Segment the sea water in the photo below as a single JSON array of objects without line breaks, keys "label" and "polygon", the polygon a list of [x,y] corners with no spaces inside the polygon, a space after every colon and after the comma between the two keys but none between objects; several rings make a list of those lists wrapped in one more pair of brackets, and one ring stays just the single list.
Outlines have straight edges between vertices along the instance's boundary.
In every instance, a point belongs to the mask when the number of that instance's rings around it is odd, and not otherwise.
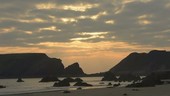
[{"label": "sea water", "polygon": [[[40,83],[41,78],[27,78],[22,80],[24,80],[24,82],[17,82],[16,83],[17,79],[0,79],[0,85],[3,85],[7,87],[5,88],[0,89],[0,95],[16,94],[27,93],[37,92],[52,91],[69,90],[76,90],[77,88],[76,86],[72,86],[76,83],[69,83],[72,85],[68,87],[53,87],[53,84],[56,82],[48,82],[42,83],[42,82]],[[101,81],[102,77],[81,77],[82,80],[86,82],[93,85],[92,87],[82,87],[82,89],[98,88],[102,88],[107,87],[108,83],[116,84],[119,82],[110,81]],[[120,82],[121,83],[121,87],[126,85],[132,82]],[[61,80],[65,78],[59,78]]]}]

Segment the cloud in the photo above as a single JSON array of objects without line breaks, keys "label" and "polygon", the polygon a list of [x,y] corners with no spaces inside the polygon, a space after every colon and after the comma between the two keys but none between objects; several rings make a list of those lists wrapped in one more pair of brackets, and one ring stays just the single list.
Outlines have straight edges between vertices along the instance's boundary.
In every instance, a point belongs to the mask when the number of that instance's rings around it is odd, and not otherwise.
[{"label": "cloud", "polygon": [[[83,59],[85,57],[82,55],[89,56],[95,51],[93,54],[93,59],[97,61],[97,58],[103,58],[99,56],[100,52],[104,54],[109,53],[114,53],[117,51],[117,56],[122,58],[126,55],[121,52],[129,53],[133,51],[147,51],[155,48],[158,49],[165,49],[169,50],[170,42],[170,9],[170,0],[98,0],[33,0],[0,0],[0,48],[1,52],[18,52],[21,47],[22,51],[20,52],[27,52],[27,49],[31,48],[33,50],[43,50],[40,52],[46,52],[52,56],[60,56],[67,60],[71,62],[73,56],[75,61],[78,57],[80,61],[85,62]],[[111,62],[111,56],[114,56],[109,54],[109,59],[107,63]],[[95,57],[96,53],[99,57]],[[9,49],[12,51],[5,51]],[[50,50],[49,53],[46,49]],[[88,58],[89,60],[93,60],[92,59]],[[57,51],[55,51],[55,47]]]},{"label": "cloud", "polygon": [[105,38],[104,34],[105,35],[109,33],[107,32],[80,32],[82,33],[77,33],[77,35],[81,36],[85,36],[83,37],[75,38],[69,39],[72,41],[79,41],[92,39],[99,38]]},{"label": "cloud", "polygon": [[[36,0],[27,1],[17,0],[9,2],[8,0],[1,0],[1,5],[0,10],[1,14],[0,23],[2,27],[0,28],[1,32],[0,32],[3,36],[7,36],[17,38],[13,36],[20,36],[21,39],[25,35],[32,35],[34,38],[39,37],[49,37],[45,39],[48,41],[54,41],[53,36],[57,38],[59,37],[63,40],[56,39],[55,38],[56,42],[68,42],[75,38],[83,38],[79,35],[75,35],[79,32],[108,32],[109,35],[105,36],[106,39],[100,38],[91,38],[89,42],[99,42],[104,40],[107,41],[112,41],[113,39],[112,37],[116,37],[114,40],[118,42],[121,41],[131,43],[135,42],[139,44],[145,45],[154,43],[154,45],[160,47],[160,43],[164,41],[163,39],[167,38],[167,36],[164,36],[164,38],[159,38],[159,43],[156,37],[151,35],[156,33],[161,32],[168,30],[169,26],[169,10],[168,10],[170,2],[169,0],[162,0],[164,1],[156,0],[117,0],[113,1],[109,0],[105,1],[101,0],[102,1],[81,0],[83,1],[70,0],[72,1],[64,0]],[[25,38],[30,40],[26,41],[29,43],[31,42],[40,43],[40,40],[31,39],[29,37]],[[169,35],[169,32],[163,33],[160,35]],[[145,36],[145,40],[142,39],[140,35]],[[166,46],[169,41],[166,41],[165,44]],[[52,31],[57,31],[56,33],[52,33]],[[40,34],[39,31],[45,32]],[[63,34],[70,34],[64,36]],[[16,6],[20,4],[22,6]],[[16,33],[20,31],[22,33]],[[150,32],[150,35],[146,34]],[[9,35],[4,35],[6,33]],[[15,33],[17,35],[12,35]],[[83,39],[88,39],[87,37]],[[49,34],[45,33],[49,32]]]}]

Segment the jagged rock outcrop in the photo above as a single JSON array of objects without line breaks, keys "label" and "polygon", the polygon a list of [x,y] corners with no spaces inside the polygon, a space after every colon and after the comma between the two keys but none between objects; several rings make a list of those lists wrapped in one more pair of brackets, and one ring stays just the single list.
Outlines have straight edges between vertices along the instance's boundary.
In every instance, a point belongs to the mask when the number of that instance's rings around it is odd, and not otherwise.
[{"label": "jagged rock outcrop", "polygon": [[82,69],[79,65],[78,63],[73,63],[75,64],[69,65],[69,66],[65,68],[65,75],[68,76],[85,76],[85,74]]},{"label": "jagged rock outcrop", "polygon": [[127,74],[127,73],[131,74],[140,75],[147,75],[153,72],[157,71],[161,71],[170,70],[170,52],[162,50],[154,50],[147,53],[135,53],[137,52],[132,53],[128,56],[115,66],[109,70],[111,71],[111,72],[117,75],[123,74]]},{"label": "jagged rock outcrop", "polygon": [[61,60],[60,59],[52,58],[48,57],[46,54],[40,53],[20,53],[16,54],[1,54],[0,57],[0,78],[10,78],[27,77],[42,77],[47,76],[60,75],[64,73],[64,65],[63,65]]}]

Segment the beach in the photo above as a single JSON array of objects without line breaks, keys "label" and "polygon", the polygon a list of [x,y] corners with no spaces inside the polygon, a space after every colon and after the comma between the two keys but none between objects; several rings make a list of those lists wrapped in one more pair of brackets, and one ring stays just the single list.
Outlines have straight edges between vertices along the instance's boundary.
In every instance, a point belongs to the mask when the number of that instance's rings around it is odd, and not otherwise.
[{"label": "beach", "polygon": [[161,85],[154,87],[138,88],[118,88],[120,87],[116,88],[103,88],[91,89],[75,90],[70,91],[70,93],[63,93],[63,91],[56,91],[44,92],[28,93],[23,94],[7,95],[3,95],[6,96],[170,96],[170,90],[169,92],[170,86],[170,85]]}]

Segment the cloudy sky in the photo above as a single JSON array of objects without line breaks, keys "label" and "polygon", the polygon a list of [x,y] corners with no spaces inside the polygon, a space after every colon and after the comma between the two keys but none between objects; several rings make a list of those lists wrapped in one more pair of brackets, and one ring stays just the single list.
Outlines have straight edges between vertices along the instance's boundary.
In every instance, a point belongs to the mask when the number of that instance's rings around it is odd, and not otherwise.
[{"label": "cloudy sky", "polygon": [[108,70],[116,64],[130,53],[135,51],[140,52],[147,52],[154,49],[159,49],[170,50],[170,0],[0,0],[0,53],[18,53],[37,52],[46,53],[48,56],[62,59],[65,66],[67,66],[75,62],[79,62],[81,67],[82,67],[86,73],[91,73],[100,72]]}]

